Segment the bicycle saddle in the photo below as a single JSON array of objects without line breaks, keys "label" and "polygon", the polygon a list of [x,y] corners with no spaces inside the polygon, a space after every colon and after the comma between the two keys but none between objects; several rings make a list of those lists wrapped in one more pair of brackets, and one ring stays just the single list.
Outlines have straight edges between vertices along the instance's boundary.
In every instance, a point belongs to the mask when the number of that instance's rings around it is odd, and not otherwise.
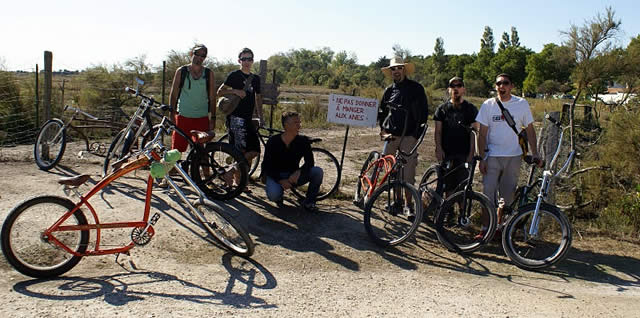
[{"label": "bicycle saddle", "polygon": [[81,185],[87,181],[89,178],[90,180],[90,175],[86,174],[81,174],[83,175],[80,175],[69,177],[60,178],[57,182],[62,185],[77,187]]}]

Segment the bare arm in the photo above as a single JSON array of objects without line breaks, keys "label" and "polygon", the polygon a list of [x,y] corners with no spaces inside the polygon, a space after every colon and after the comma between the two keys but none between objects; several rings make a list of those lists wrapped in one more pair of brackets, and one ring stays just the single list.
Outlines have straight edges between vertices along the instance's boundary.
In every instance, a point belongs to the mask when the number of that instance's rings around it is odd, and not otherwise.
[{"label": "bare arm", "polygon": [[442,122],[437,120],[435,122],[434,140],[435,144],[436,160],[437,158],[438,162],[442,162],[444,159],[444,153],[442,147]]},{"label": "bare arm", "polygon": [[482,160],[479,165],[480,172],[484,175],[487,173],[487,163],[485,159],[486,155],[485,151],[487,143],[488,127],[481,124],[479,124],[480,130],[479,128],[478,153]]},{"label": "bare arm", "polygon": [[209,130],[214,131],[216,127],[216,106],[217,94],[215,88],[215,75],[213,69],[210,72],[209,85],[209,90],[208,88],[209,95]]},{"label": "bare arm", "polygon": [[244,90],[238,89],[234,89],[231,87],[223,83],[219,88],[217,92],[217,95],[222,96],[220,95],[234,94],[242,98],[246,97],[246,93]]},{"label": "bare arm", "polygon": [[257,115],[260,120],[260,124],[263,125],[264,125],[263,109],[263,99],[261,94],[255,94],[255,111]]},{"label": "bare arm", "polygon": [[526,132],[529,145],[529,148],[533,157],[537,157],[539,158],[538,154],[537,143],[537,139],[535,130],[533,126],[533,124],[529,124],[526,128]]},{"label": "bare arm", "polygon": [[180,84],[181,78],[181,67],[179,67],[175,72],[169,97],[169,105],[171,106],[170,117],[173,121],[175,118],[175,114],[177,111],[178,92]]}]

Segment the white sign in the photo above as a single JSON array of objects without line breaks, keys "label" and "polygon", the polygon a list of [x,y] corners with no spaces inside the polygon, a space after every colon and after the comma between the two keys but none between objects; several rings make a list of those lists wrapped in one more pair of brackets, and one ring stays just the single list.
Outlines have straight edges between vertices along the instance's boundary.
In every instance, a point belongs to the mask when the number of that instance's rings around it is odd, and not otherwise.
[{"label": "white sign", "polygon": [[330,94],[329,99],[327,121],[330,122],[354,126],[375,127],[377,121],[378,101],[374,99],[351,96],[344,95]]}]

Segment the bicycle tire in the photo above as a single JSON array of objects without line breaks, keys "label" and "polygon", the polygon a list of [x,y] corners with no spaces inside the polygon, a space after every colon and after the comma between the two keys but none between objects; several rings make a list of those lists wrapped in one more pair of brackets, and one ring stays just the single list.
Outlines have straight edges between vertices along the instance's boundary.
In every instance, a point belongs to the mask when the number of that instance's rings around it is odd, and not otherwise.
[{"label": "bicycle tire", "polygon": [[[323,180],[316,198],[316,201],[321,201],[331,196],[337,191],[341,177],[338,160],[327,150],[320,148],[312,147],[311,150],[313,154],[315,166],[322,168],[323,172]],[[291,188],[293,194],[300,199],[304,199],[306,196],[306,192],[308,185],[308,184],[298,187]]]},{"label": "bicycle tire", "polygon": [[198,211],[196,217],[206,231],[214,237],[218,242],[222,244],[230,251],[238,255],[248,257],[252,255],[254,251],[254,243],[246,231],[234,218],[229,215],[219,206],[209,203],[202,203],[198,202],[194,206]]},{"label": "bicycle tire", "polygon": [[[189,173],[191,178],[202,191],[206,194],[208,198],[215,200],[230,200],[240,195],[247,184],[248,180],[248,172],[247,163],[243,155],[228,143],[215,142],[204,145],[204,153],[200,153],[197,149],[192,149],[187,157],[187,161],[189,164]],[[230,187],[229,184],[231,178],[235,179]],[[236,175],[232,175],[233,171],[239,171]],[[225,180],[225,177],[230,179]]]},{"label": "bicycle tire", "polygon": [[[3,224],[1,233],[2,249],[4,255],[8,262],[19,272],[25,275],[36,278],[48,278],[58,276],[72,269],[81,260],[82,256],[76,256],[48,242],[42,237],[42,233],[51,226],[65,213],[75,207],[74,203],[65,198],[54,196],[39,196],[24,201],[11,210]],[[77,253],[85,253],[89,239],[89,229],[80,231],[64,231],[56,232],[56,238]],[[87,219],[79,208],[63,225],[87,225]]]},{"label": "bicycle tire", "polygon": [[531,223],[536,204],[532,203],[519,208],[517,213],[509,219],[503,231],[502,241],[504,250],[507,255],[518,267],[528,270],[536,270],[545,268],[553,265],[565,258],[570,248],[572,240],[572,232],[570,223],[564,214],[555,206],[546,203],[542,203],[539,210],[539,215],[538,236],[534,238],[528,237],[528,233]]},{"label": "bicycle tire", "polygon": [[[429,219],[435,222],[436,214],[438,208],[442,202],[443,193],[442,184],[441,166],[438,164],[434,164],[427,169],[423,174],[418,188],[420,192],[424,217]],[[437,196],[433,194],[437,194]]]},{"label": "bicycle tire", "polygon": [[379,168],[378,165],[374,165],[369,168],[371,164],[380,158],[380,153],[376,151],[370,152],[361,169],[356,185],[353,202],[357,207],[363,208],[366,203],[368,194],[372,186],[375,187],[375,185],[369,186],[369,184],[363,184],[363,179],[366,173],[366,178],[371,182],[377,181],[378,172]]},{"label": "bicycle tire", "polygon": [[121,156],[121,152],[118,152],[114,149],[119,142],[122,137],[124,133],[124,129],[118,132],[114,137],[108,149],[103,162],[102,176],[105,176],[112,172],[112,167],[110,167],[110,163],[117,161]]},{"label": "bicycle tire", "polygon": [[[366,204],[364,211],[364,225],[367,233],[376,245],[383,247],[394,246],[402,243],[411,237],[415,232],[419,226],[422,219],[422,209],[418,192],[412,185],[403,181],[393,181],[391,182],[386,182],[374,192]],[[404,202],[406,190],[410,193],[415,214],[412,218],[400,211],[404,203],[394,201],[395,193],[400,188],[399,198]]]},{"label": "bicycle tire", "polygon": [[[262,154],[260,142],[258,142],[259,152],[258,150],[258,155],[254,158],[250,167],[249,166],[248,175],[250,178],[257,170],[261,161],[261,158]],[[229,139],[229,134],[227,133],[222,136],[222,137],[218,139],[218,143],[219,142],[230,144]]]},{"label": "bicycle tire", "polygon": [[66,130],[64,127],[64,123],[59,119],[51,119],[44,124],[39,131],[34,146],[34,156],[37,166],[42,170],[47,171],[56,166],[63,156],[66,146]]},{"label": "bicycle tire", "polygon": [[495,209],[488,198],[482,193],[473,191],[468,199],[471,205],[470,216],[464,219],[461,218],[462,212],[462,203],[464,195],[464,191],[459,191],[448,197],[442,204],[436,215],[435,227],[438,240],[446,247],[450,250],[462,253],[470,253],[477,250],[489,242],[494,236],[496,229],[497,217]]}]

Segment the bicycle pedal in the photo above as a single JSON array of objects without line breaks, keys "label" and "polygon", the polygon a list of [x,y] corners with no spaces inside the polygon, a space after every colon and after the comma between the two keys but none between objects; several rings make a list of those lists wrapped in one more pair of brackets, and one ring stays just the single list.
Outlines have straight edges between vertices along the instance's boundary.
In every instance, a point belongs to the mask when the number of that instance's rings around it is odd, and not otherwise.
[{"label": "bicycle pedal", "polygon": [[155,225],[158,220],[161,216],[160,214],[156,212],[152,217],[149,222],[150,225]]}]

